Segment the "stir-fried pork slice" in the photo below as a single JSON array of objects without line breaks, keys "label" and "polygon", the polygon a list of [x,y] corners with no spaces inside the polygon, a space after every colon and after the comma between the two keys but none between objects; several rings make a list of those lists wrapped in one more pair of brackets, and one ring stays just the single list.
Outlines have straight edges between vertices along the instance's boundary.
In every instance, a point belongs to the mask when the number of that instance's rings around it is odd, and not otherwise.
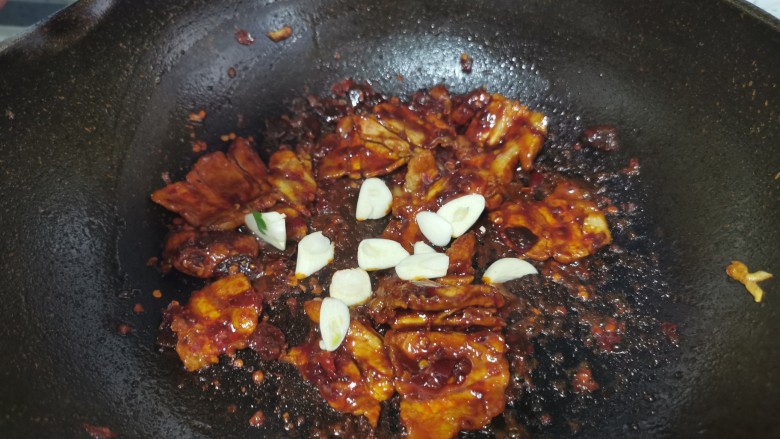
[{"label": "stir-fried pork slice", "polygon": [[201,184],[193,184],[186,181],[171,183],[165,187],[154,192],[151,197],[154,202],[180,215],[190,224],[197,226],[210,226],[214,229],[230,229],[240,224],[239,220],[241,213],[231,204],[217,195],[214,191]]},{"label": "stir-fried pork slice", "polygon": [[295,152],[288,150],[280,150],[271,155],[268,166],[269,170],[268,180],[275,189],[283,195],[283,200],[298,208],[302,208],[308,211],[308,207],[314,199],[317,185],[313,177],[311,160],[307,153],[301,151]]},{"label": "stir-fried pork slice", "polygon": [[254,179],[248,178],[240,167],[228,158],[225,153],[218,151],[203,156],[196,162],[192,169],[187,175],[186,180],[191,183],[199,183],[209,188],[228,203],[241,205],[245,204],[261,195],[263,187],[255,183]]},{"label": "stir-fried pork slice", "polygon": [[331,151],[321,160],[318,174],[320,178],[336,178],[347,176],[354,179],[363,177],[367,178],[381,176],[389,173],[406,163],[411,153],[411,148],[408,142],[383,126],[373,115],[350,115],[340,119],[336,126],[336,132],[325,136],[322,141],[323,148]]},{"label": "stir-fried pork slice", "polygon": [[409,311],[399,311],[387,322],[392,329],[438,329],[445,328],[451,330],[464,330],[475,327],[498,329],[506,325],[505,320],[498,315],[497,309],[491,308],[468,307],[460,310],[448,310],[437,312]]},{"label": "stir-fried pork slice", "polygon": [[448,275],[437,280],[441,283],[451,285],[467,285],[473,283],[475,271],[473,265],[473,261],[476,251],[477,241],[476,237],[473,233],[469,232],[455,239],[446,253],[449,258],[449,267],[447,271]]},{"label": "stir-fried pork slice", "polygon": [[420,282],[414,281],[403,281],[395,277],[382,278],[377,288],[375,295],[368,303],[369,312],[376,323],[388,323],[394,318],[396,313],[404,310],[430,312],[452,311],[464,309],[470,307],[493,308],[500,308],[504,303],[504,299],[501,293],[491,285],[444,285],[429,281]]},{"label": "stir-fried pork slice", "polygon": [[540,150],[547,132],[545,115],[533,111],[514,100],[508,99],[499,94],[493,94],[489,104],[471,121],[465,134],[468,139],[484,147],[492,149],[500,145],[513,145],[518,150],[520,163],[524,170],[530,170],[533,166],[533,161]]},{"label": "stir-fried pork slice", "polygon": [[[345,341],[333,353],[319,348],[319,335],[313,331],[308,341],[301,345],[291,348],[282,359],[295,365],[306,380],[313,382],[318,388],[321,394],[331,407],[341,412],[365,416],[372,426],[376,427],[381,409],[381,402],[390,398],[394,392],[392,382],[393,371],[391,363],[385,353],[382,338],[368,326],[352,319]],[[318,323],[321,301],[309,301],[304,306],[307,314],[314,323]]]},{"label": "stir-fried pork slice", "polygon": [[462,333],[426,331],[400,331],[390,330],[385,336],[385,344],[388,348],[395,373],[395,388],[401,396],[400,417],[406,428],[408,438],[453,438],[461,430],[479,429],[504,410],[506,402],[505,393],[510,375],[508,363],[505,357],[507,347],[502,335],[486,331],[468,334]]},{"label": "stir-fried pork slice", "polygon": [[378,121],[385,127],[405,140],[415,148],[431,149],[437,146],[444,146],[452,143],[456,133],[451,126],[435,114],[429,113],[424,115],[394,100],[376,105],[371,112],[376,116]]},{"label": "stir-fried pork slice", "polygon": [[183,306],[174,300],[165,311],[164,324],[169,323],[171,329],[177,336],[176,350],[187,370],[194,371],[218,362],[219,356],[223,354],[233,355],[236,350],[248,347],[252,336],[256,329],[262,309],[262,294],[254,290],[247,277],[242,274],[237,274],[220,279],[193,293],[187,305]]},{"label": "stir-fried pork slice", "polygon": [[[525,256],[538,260],[545,260],[551,257],[562,263],[569,263],[594,253],[600,248],[611,243],[611,234],[604,214],[589,197],[589,193],[571,182],[561,181],[551,194],[541,201],[530,201],[522,200],[505,202],[498,210],[491,213],[489,217],[495,224],[505,232],[513,228],[525,228],[535,235],[538,239],[531,249],[524,252]],[[507,244],[513,246],[511,240],[507,238]]]},{"label": "stir-fried pork slice", "polygon": [[198,231],[190,227],[186,227],[181,230],[170,233],[166,240],[163,252],[163,269],[167,271],[171,266],[183,273],[200,278],[209,278],[215,276],[215,270],[223,264],[229,264],[231,259],[242,260],[259,265],[256,259],[259,253],[259,246],[256,239],[252,236],[236,232],[206,232]]},{"label": "stir-fried pork slice", "polygon": [[228,151],[228,157],[237,165],[238,165],[248,178],[253,181],[256,186],[260,188],[262,192],[267,192],[270,186],[267,180],[268,169],[257,153],[249,140],[239,137],[233,141]]},{"label": "stir-fried pork slice", "polygon": [[[172,183],[152,194],[153,201],[180,215],[190,224],[197,227],[205,227],[211,230],[231,230],[243,224],[243,216],[250,211],[283,210],[290,206],[307,216],[309,207],[314,198],[316,184],[311,171],[311,162],[306,153],[283,150],[272,154],[267,169],[247,139],[238,138],[232,144],[227,155],[221,151],[202,156],[188,173],[185,181]],[[299,236],[299,224],[293,236]],[[277,205],[281,199],[284,203]]]}]

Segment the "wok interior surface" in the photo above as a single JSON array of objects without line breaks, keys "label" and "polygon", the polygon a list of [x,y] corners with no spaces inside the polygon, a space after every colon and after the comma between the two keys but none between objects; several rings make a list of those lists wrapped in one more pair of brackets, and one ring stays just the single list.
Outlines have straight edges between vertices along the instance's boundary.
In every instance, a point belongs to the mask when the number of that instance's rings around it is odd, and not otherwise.
[{"label": "wok interior surface", "polygon": [[[230,415],[223,407],[237,398],[178,384],[190,381],[173,354],[160,354],[154,346],[162,307],[171,299],[185,300],[189,292],[186,279],[161,275],[145,265],[149,257],[158,255],[165,231],[161,209],[149,202],[149,193],[163,185],[160,175],[167,171],[179,179],[194,161],[185,119],[190,112],[204,107],[209,115],[197,135],[212,145],[220,144],[219,135],[231,131],[261,137],[265,120],[286,112],[293,97],[326,93],[331,84],[346,77],[369,82],[382,93],[402,95],[443,82],[457,93],[484,85],[546,113],[558,135],[598,122],[617,126],[625,159],[639,157],[647,208],[662,247],[661,262],[672,297],[660,306],[659,317],[679,324],[681,342],[675,353],[594,410],[580,437],[650,436],[769,437],[780,434],[777,418],[780,352],[774,337],[780,329],[777,280],[765,282],[765,304],[754,304],[741,286],[727,280],[723,269],[733,258],[780,276],[780,191],[779,114],[780,33],[777,22],[728,1],[701,4],[655,1],[638,4],[618,1],[428,2],[281,1],[277,2],[133,1],[83,0],[0,52],[0,181],[3,187],[0,268],[2,292],[0,429],[13,437],[85,437],[83,423],[108,426],[123,437],[239,437],[256,435],[243,417]],[[286,23],[294,29],[292,38],[275,44],[263,34]],[[252,46],[239,45],[233,35],[244,28],[257,38]],[[463,51],[474,58],[473,73],[464,74],[457,59]],[[115,329],[120,322],[134,326],[124,338]],[[157,287],[166,293],[161,301],[150,296]],[[141,303],[147,312],[133,315],[134,303]],[[244,128],[237,128],[238,113],[244,116]]]}]

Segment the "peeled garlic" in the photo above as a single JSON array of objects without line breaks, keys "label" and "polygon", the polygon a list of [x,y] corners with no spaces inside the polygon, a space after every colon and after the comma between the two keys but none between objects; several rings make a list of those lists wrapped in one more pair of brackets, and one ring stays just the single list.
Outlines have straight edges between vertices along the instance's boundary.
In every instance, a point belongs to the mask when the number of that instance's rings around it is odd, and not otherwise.
[{"label": "peeled garlic", "polygon": [[320,348],[327,351],[333,351],[337,349],[343,341],[348,331],[350,323],[350,317],[349,310],[346,304],[338,299],[330,297],[323,299],[320,310],[319,328],[322,339],[319,344]]},{"label": "peeled garlic", "polygon": [[355,268],[336,271],[332,277],[329,292],[330,296],[340,300],[348,306],[357,305],[363,303],[371,297],[372,293],[372,288],[370,278],[367,272],[360,268]]},{"label": "peeled garlic", "polygon": [[485,197],[479,194],[470,194],[452,200],[442,206],[437,212],[441,216],[450,222],[453,232],[452,237],[456,238],[464,234],[477,221],[485,207]]},{"label": "peeled garlic", "polygon": [[376,178],[368,178],[362,184],[359,193],[356,208],[356,220],[377,219],[382,218],[389,213],[392,202],[392,193],[383,180]]},{"label": "peeled garlic", "polygon": [[402,280],[416,280],[442,277],[446,275],[449,265],[449,257],[443,253],[427,253],[423,254],[417,254],[407,257],[395,266],[396,273]]},{"label": "peeled garlic", "polygon": [[424,211],[417,214],[415,219],[423,235],[433,244],[437,246],[444,246],[448,245],[453,234],[453,229],[448,220],[441,216],[432,212]]},{"label": "peeled garlic", "polygon": [[414,243],[413,248],[413,253],[416,255],[421,254],[432,253],[436,253],[436,250],[431,247],[424,242],[423,241],[419,241]]},{"label": "peeled garlic", "polygon": [[331,241],[320,232],[316,232],[308,235],[301,240],[298,244],[295,274],[296,278],[301,279],[309,276],[324,267],[334,259],[335,247]]},{"label": "peeled garlic", "polygon": [[400,261],[409,256],[409,253],[405,250],[401,244],[396,241],[387,239],[372,238],[361,241],[358,247],[357,254],[358,266],[364,270],[370,271],[391,268],[397,265]]},{"label": "peeled garlic", "polygon": [[532,274],[538,274],[537,269],[531,264],[524,260],[517,258],[503,258],[496,261],[489,266],[483,275],[482,280],[485,284],[503,283]]},{"label": "peeled garlic", "polygon": [[252,212],[244,216],[244,221],[248,228],[256,235],[271,245],[280,250],[285,250],[287,238],[286,232],[285,215],[277,212]]}]

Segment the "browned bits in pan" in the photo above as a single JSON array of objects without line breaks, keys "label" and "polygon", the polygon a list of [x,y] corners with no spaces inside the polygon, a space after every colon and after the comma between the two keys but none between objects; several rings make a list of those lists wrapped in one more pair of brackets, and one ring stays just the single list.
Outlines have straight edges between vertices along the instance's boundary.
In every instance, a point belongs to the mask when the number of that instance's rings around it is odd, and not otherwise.
[{"label": "browned bits in pan", "polygon": [[118,323],[116,327],[117,331],[120,335],[125,336],[129,334],[133,329],[133,328],[130,324],[124,323]]},{"label": "browned bits in pan", "polygon": [[193,112],[189,114],[189,121],[195,123],[201,123],[205,120],[206,116],[206,111],[203,109],[201,109],[196,112]]},{"label": "browned bits in pan", "polygon": [[247,31],[243,29],[237,29],[234,35],[235,39],[239,42],[239,44],[248,46],[253,44],[255,40],[253,36]]},{"label": "browned bits in pan", "polygon": [[[408,438],[455,437],[460,431],[484,429],[510,405],[517,407],[551,390],[573,399],[591,398],[615,389],[600,374],[608,357],[643,349],[644,336],[677,342],[676,330],[640,319],[627,297],[642,286],[639,280],[622,290],[616,287],[615,276],[645,279],[648,263],[626,244],[638,235],[628,218],[642,213],[635,200],[610,192],[602,182],[614,179],[625,185],[640,171],[635,159],[623,171],[614,156],[587,150],[616,150],[618,136],[612,127],[596,126],[558,146],[560,132],[548,139],[547,117],[516,100],[481,89],[457,95],[440,85],[413,93],[408,100],[380,95],[369,86],[347,79],[333,85],[330,97],[307,96],[294,102],[294,111],[270,123],[260,142],[231,133],[220,136],[222,149],[201,156],[184,177],[152,193],[152,200],[177,215],[169,226],[160,265],[164,272],[174,270],[209,283],[193,293],[186,306],[173,301],[165,311],[159,344],[175,348],[186,369],[215,375],[226,366],[234,373],[245,374],[239,395],[270,390],[284,399],[284,389],[306,380],[323,406],[350,416],[334,427],[314,413],[303,418],[294,402],[275,411],[288,431],[315,436],[321,431],[364,437],[385,426],[382,407],[395,407]],[[334,271],[357,267],[357,247],[364,238],[391,238],[411,253],[418,241],[427,242],[415,218],[422,211],[432,212],[465,195],[481,195],[485,204],[474,224],[435,251],[447,256],[446,275],[434,279],[405,281],[392,269],[370,272],[372,295],[365,303],[342,309],[344,338],[320,345],[329,328],[322,302],[329,299]],[[299,241],[312,232],[322,232],[336,247],[332,262],[304,279],[295,278]],[[378,178],[391,192],[390,212],[383,218],[357,221],[356,204],[365,179]],[[484,284],[483,274],[497,259],[529,258],[540,272],[494,284]],[[286,246],[267,244],[256,218],[271,212],[284,215]],[[599,165],[569,173],[559,164],[576,156],[613,160],[612,172]],[[537,428],[566,422],[545,404],[530,419]],[[263,405],[248,421],[252,427],[264,426],[269,407]],[[287,26],[268,35],[274,42],[289,37],[293,30]],[[545,382],[544,363],[555,363],[555,383]],[[563,343],[579,356],[545,350]],[[464,73],[474,66],[470,55],[461,55]],[[199,112],[191,123],[204,121]],[[518,423],[507,414],[506,423]]]},{"label": "browned bits in pan", "polygon": [[288,25],[284,25],[284,26],[278,29],[267,32],[267,36],[271,41],[276,42],[280,42],[287,39],[291,36],[293,31],[292,27]]},{"label": "browned bits in pan", "polygon": [[725,269],[728,276],[737,281],[743,284],[748,291],[753,297],[756,302],[760,302],[763,300],[764,292],[758,285],[759,282],[772,278],[773,274],[763,271],[758,271],[751,273],[748,271],[748,267],[743,263],[739,261],[734,261]]},{"label": "browned bits in pan", "polygon": [[462,72],[467,73],[471,73],[473,68],[473,60],[471,56],[466,53],[461,53],[460,57],[459,58],[460,63]]},{"label": "browned bits in pan", "polygon": [[117,437],[117,434],[108,427],[102,426],[98,426],[86,423],[83,423],[82,426],[91,439],[112,439]]},{"label": "browned bits in pan", "polygon": [[248,422],[249,422],[250,426],[254,427],[258,427],[262,426],[265,422],[266,418],[264,412],[260,410],[258,410],[251,416]]}]

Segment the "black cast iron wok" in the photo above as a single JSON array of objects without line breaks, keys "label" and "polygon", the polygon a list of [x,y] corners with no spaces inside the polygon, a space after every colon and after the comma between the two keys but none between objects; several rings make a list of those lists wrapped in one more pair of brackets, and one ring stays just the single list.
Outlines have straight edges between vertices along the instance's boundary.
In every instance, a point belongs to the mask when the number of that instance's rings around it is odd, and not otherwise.
[{"label": "black cast iron wok", "polygon": [[[0,50],[0,437],[87,437],[82,424],[106,425],[123,437],[230,437],[255,435],[242,417],[229,415],[218,395],[211,400],[192,388],[176,389],[183,372],[176,362],[157,353],[154,343],[162,302],[151,297],[150,290],[179,291],[183,289],[144,265],[157,252],[164,233],[159,210],[148,201],[148,193],[161,185],[160,172],[181,170],[193,160],[183,122],[191,109],[206,108],[210,116],[200,136],[211,141],[236,127],[236,114],[244,113],[247,132],[256,134],[264,119],[279,113],[307,87],[316,94],[345,76],[371,81],[382,92],[404,94],[442,81],[461,92],[483,84],[546,111],[556,124],[582,114],[582,124],[611,123],[619,128],[626,157],[640,157],[649,210],[665,248],[662,258],[673,299],[660,310],[662,318],[680,323],[681,345],[671,361],[591,413],[592,425],[581,437],[780,437],[780,341],[780,287],[776,280],[765,282],[766,302],[756,305],[739,285],[726,279],[723,267],[735,258],[780,276],[780,117],[780,24],[756,10],[732,1],[500,1],[392,2],[83,0]],[[293,38],[275,45],[263,33],[285,24],[293,26]],[[457,60],[462,51],[475,57],[473,74],[462,74]],[[240,27],[258,38],[252,46],[238,45],[233,34]],[[119,336],[115,325],[125,322],[136,328],[127,336]],[[136,301],[148,310],[141,317],[131,314]],[[230,66],[238,71],[235,80],[225,74]]]}]

